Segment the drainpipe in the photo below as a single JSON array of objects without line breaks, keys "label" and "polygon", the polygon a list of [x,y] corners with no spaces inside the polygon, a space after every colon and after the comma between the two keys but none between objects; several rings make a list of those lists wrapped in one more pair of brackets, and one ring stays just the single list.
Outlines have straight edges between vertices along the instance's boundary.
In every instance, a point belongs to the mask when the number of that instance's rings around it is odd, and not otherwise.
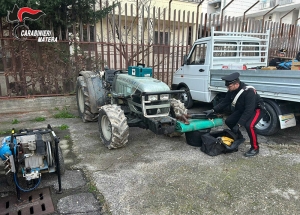
[{"label": "drainpipe", "polygon": [[280,18],[280,26],[282,23],[282,19],[294,10],[297,8],[293,8],[293,9]]},{"label": "drainpipe", "polygon": [[264,28],[264,22],[265,16],[271,12],[272,11],[280,5],[278,4],[275,6],[265,14],[263,15],[262,26],[262,32]]},{"label": "drainpipe", "polygon": [[[241,23],[243,23],[243,27],[242,32],[244,32],[245,28],[244,30],[245,26],[245,16],[248,11],[252,9],[255,5],[259,3],[260,1],[259,0],[255,3],[249,8],[244,12],[243,18],[243,22]],[[247,30],[247,27],[246,28]]]},{"label": "drainpipe", "polygon": [[222,9],[221,14],[221,20],[220,29],[222,32],[223,15],[223,11],[235,0],[232,0]]}]

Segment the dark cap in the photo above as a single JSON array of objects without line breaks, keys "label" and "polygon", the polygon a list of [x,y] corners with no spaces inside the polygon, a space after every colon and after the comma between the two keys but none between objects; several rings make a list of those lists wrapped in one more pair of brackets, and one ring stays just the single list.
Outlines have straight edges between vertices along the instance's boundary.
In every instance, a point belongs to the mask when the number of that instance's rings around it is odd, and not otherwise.
[{"label": "dark cap", "polygon": [[229,75],[222,77],[221,79],[225,81],[225,86],[229,86],[231,84],[239,81],[239,76],[241,75],[237,72],[236,72],[234,73],[233,73]]}]

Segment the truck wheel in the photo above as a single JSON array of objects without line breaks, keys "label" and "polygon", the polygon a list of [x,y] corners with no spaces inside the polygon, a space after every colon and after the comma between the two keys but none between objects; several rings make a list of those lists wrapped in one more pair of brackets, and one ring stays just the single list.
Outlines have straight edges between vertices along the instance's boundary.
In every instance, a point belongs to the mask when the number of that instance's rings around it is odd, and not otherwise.
[{"label": "truck wheel", "polygon": [[124,114],[124,112],[119,106],[115,105],[106,105],[101,107],[99,112],[98,123],[100,135],[100,137],[106,147],[109,149],[122,147],[126,145],[128,141],[129,132],[129,128],[127,123],[127,119]]},{"label": "truck wheel", "polygon": [[255,127],[258,134],[266,136],[269,136],[275,134],[279,129],[279,120],[277,116],[276,112],[272,106],[267,103],[265,103],[265,105],[267,112],[265,116],[259,121]]},{"label": "truck wheel", "polygon": [[[173,98],[170,102],[171,107],[170,110],[170,115],[171,117],[176,119],[176,115],[187,114],[187,110],[182,102],[178,100],[174,99]],[[175,132],[168,134],[167,135],[167,136],[172,137],[178,137],[183,135],[184,134],[180,132],[176,132],[175,130]]]},{"label": "truck wheel", "polygon": [[97,114],[91,112],[89,96],[89,94],[86,82],[83,76],[79,76],[77,79],[76,91],[76,95],[78,111],[79,115],[83,122],[96,121],[97,121]]},{"label": "truck wheel", "polygon": [[181,87],[180,90],[185,90],[185,92],[180,94],[180,100],[188,110],[190,108],[193,106],[193,102],[189,89],[186,87]]}]

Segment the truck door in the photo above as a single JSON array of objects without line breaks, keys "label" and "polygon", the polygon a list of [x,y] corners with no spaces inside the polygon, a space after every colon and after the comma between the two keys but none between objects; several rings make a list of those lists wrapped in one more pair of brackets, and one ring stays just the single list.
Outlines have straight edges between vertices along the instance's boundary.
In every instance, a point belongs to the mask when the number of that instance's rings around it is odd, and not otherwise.
[{"label": "truck door", "polygon": [[195,45],[190,53],[186,62],[183,67],[184,74],[183,75],[184,82],[188,86],[193,100],[197,100],[205,102],[210,102],[208,86],[209,84],[209,56],[206,56],[208,43],[204,42],[205,43],[200,43]]}]

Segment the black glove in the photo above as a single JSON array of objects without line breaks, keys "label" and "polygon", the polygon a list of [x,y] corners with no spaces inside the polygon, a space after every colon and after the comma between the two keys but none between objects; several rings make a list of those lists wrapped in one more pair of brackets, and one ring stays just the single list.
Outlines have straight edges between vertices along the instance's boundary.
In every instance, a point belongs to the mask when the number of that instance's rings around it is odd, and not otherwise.
[{"label": "black glove", "polygon": [[210,114],[214,113],[214,109],[210,109],[212,110],[203,111],[203,113],[207,114],[206,115],[207,118]]},{"label": "black glove", "polygon": [[238,133],[239,129],[239,127],[237,123],[231,130],[236,134]]}]

